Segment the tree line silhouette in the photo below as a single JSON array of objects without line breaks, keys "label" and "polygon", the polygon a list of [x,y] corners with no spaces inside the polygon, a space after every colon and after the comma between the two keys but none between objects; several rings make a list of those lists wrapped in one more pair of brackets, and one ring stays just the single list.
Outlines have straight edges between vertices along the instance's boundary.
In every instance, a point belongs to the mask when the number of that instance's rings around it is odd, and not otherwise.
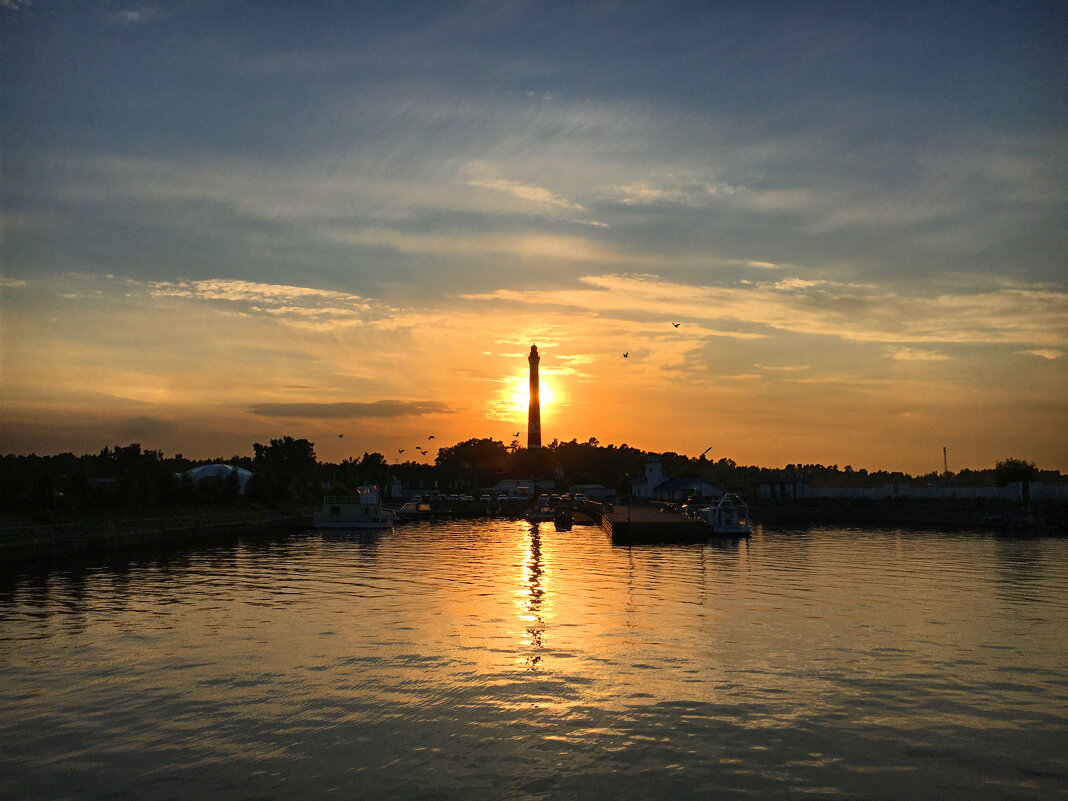
[{"label": "tree line silhouette", "polygon": [[[253,445],[253,456],[195,460],[177,454],[168,458],[161,450],[144,450],[139,443],[102,449],[98,454],[0,455],[0,512],[39,515],[121,509],[136,510],[243,505],[274,507],[318,505],[325,486],[348,489],[373,483],[387,488],[395,480],[407,487],[433,487],[442,490],[487,488],[507,477],[554,481],[560,487],[599,483],[625,496],[630,480],[642,476],[647,453],[627,445],[601,444],[597,439],[554,441],[539,449],[530,450],[489,438],[475,438],[440,448],[433,464],[408,461],[390,464],[380,452],[367,453],[335,463],[318,461],[312,441],[288,436]],[[1039,471],[1034,464],[1014,457],[998,463],[996,468],[914,476],[905,473],[800,463],[778,468],[740,465],[730,458],[710,459],[669,452],[658,454],[665,476],[702,478],[729,491],[745,493],[761,481],[801,475],[814,486],[870,486],[909,481],[940,485],[990,485],[1035,480],[1061,481],[1059,471]],[[185,472],[199,465],[221,462],[250,470],[253,474],[242,496],[236,475],[224,480],[192,482]]]}]

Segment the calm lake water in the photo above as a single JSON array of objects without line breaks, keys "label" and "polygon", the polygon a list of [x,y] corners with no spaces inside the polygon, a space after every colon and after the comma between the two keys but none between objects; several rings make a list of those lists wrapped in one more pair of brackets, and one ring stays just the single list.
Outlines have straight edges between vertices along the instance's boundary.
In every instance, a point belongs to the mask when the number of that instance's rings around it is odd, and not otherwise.
[{"label": "calm lake water", "polygon": [[1068,539],[1007,539],[977,534],[831,529],[757,532],[750,541],[701,546],[614,547],[597,527],[557,533],[549,523],[477,522],[423,524],[363,540],[308,532],[291,537],[114,557],[108,562],[0,575],[0,797],[7,799],[231,799],[353,797],[410,799],[759,798],[1056,798],[1068,795]]}]

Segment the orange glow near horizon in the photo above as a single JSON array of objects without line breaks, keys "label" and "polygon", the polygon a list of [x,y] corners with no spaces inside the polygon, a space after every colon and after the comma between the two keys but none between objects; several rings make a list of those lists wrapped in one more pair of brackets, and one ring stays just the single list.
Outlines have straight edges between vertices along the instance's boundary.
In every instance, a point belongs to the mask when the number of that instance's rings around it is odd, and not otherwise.
[{"label": "orange glow near horizon", "polygon": [[[6,306],[2,332],[5,405],[0,427],[5,453],[89,453],[126,442],[198,459],[250,454],[251,444],[286,435],[312,440],[321,459],[333,462],[375,451],[395,460],[433,461],[436,448],[473,438],[524,439],[528,406],[527,342],[543,341],[540,384],[544,444],[573,439],[695,455],[713,445],[710,456],[772,467],[795,463],[844,464],[917,473],[942,468],[942,445],[949,446],[949,468],[983,467],[1016,452],[1044,469],[1065,469],[1060,405],[1028,403],[1038,385],[1051,397],[1065,397],[1066,376],[1057,358],[1005,352],[999,372],[961,373],[979,346],[941,347],[952,359],[921,359],[864,339],[861,332],[840,342],[812,342],[803,335],[768,328],[758,339],[729,336],[706,323],[635,322],[603,312],[595,316],[525,305],[484,306],[463,301],[449,310],[385,308],[374,313],[330,307],[339,318],[328,328],[301,287],[234,284],[208,286],[163,290],[128,279],[101,280],[70,276],[26,282],[21,305]],[[603,305],[615,297],[608,291],[595,299]]]}]

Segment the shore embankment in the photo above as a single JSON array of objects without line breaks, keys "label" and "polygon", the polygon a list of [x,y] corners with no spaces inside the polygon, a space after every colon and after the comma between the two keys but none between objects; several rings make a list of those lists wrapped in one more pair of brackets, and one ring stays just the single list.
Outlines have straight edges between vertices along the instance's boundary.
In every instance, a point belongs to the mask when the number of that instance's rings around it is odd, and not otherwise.
[{"label": "shore embankment", "polygon": [[181,517],[88,524],[28,525],[0,529],[0,566],[78,556],[87,556],[125,549],[179,545],[225,538],[278,533],[311,526],[313,511],[305,509],[272,511],[255,511],[192,517]]},{"label": "shore embankment", "polygon": [[1061,501],[1038,501],[1030,503],[1018,503],[977,499],[839,499],[801,498],[797,499],[754,499],[748,502],[752,519],[759,524],[784,526],[845,525],[989,529],[1025,533],[1068,535],[1068,503]]}]

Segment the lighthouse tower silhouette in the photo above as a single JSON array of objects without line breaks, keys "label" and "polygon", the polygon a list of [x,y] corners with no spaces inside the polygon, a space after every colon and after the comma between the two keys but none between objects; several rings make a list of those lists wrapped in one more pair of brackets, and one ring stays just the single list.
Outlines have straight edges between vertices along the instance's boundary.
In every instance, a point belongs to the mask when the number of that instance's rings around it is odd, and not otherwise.
[{"label": "lighthouse tower silhouette", "polygon": [[528,425],[528,449],[539,449],[541,445],[541,430],[539,384],[539,365],[540,359],[536,345],[532,344],[528,360],[530,367],[529,390]]}]

